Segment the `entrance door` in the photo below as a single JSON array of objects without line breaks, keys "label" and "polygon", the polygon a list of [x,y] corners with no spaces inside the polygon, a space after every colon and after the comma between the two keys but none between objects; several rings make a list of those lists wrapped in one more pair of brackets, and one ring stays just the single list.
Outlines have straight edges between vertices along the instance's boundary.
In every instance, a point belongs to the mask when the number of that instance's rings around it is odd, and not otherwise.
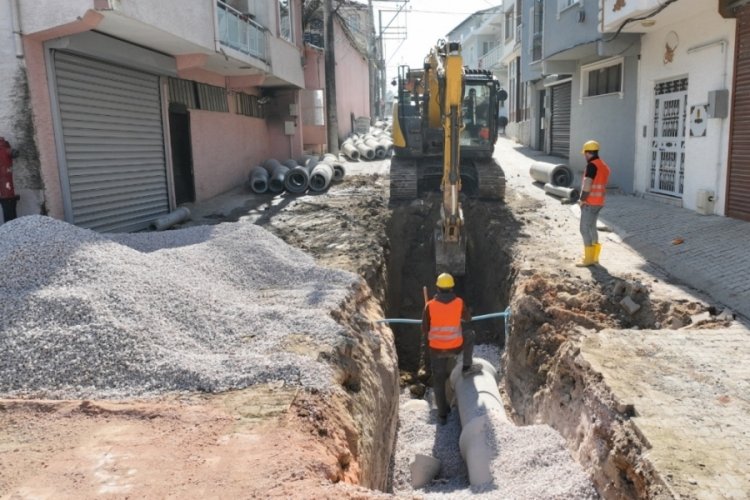
[{"label": "entrance door", "polygon": [[682,198],[684,186],[685,138],[688,79],[683,78],[655,84],[655,100],[652,141],[652,153],[650,179],[650,191],[658,193]]},{"label": "entrance door", "polygon": [[551,119],[550,142],[550,154],[557,155],[568,158],[570,150],[571,97],[572,91],[572,83],[569,82],[551,87]]},{"label": "entrance door", "polygon": [[195,196],[190,126],[188,110],[184,104],[170,103],[169,112],[170,139],[173,164],[173,171],[175,195],[175,201],[177,205],[195,201]]}]

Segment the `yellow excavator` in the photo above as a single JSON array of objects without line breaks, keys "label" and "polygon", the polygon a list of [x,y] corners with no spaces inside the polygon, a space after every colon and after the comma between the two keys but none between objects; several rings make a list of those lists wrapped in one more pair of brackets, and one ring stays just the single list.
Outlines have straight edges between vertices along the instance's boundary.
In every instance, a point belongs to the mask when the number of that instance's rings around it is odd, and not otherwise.
[{"label": "yellow excavator", "polygon": [[468,69],[463,66],[460,43],[440,40],[425,59],[423,69],[415,70],[405,66],[399,67],[398,86],[398,100],[394,106],[393,119],[394,156],[391,161],[390,178],[391,200],[416,198],[420,191],[439,188],[443,194],[440,223],[434,233],[436,273],[447,272],[459,276],[465,275],[466,266],[466,240],[463,214],[459,196],[462,191],[485,198],[502,199],[505,185],[504,174],[492,156],[497,135],[498,104],[507,97],[496,79],[489,71]]}]

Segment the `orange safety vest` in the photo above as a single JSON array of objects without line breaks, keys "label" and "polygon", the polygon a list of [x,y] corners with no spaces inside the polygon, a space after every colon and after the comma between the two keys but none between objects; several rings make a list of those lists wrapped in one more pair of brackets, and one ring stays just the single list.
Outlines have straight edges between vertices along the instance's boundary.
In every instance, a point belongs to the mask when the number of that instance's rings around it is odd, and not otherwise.
[{"label": "orange safety vest", "polygon": [[592,183],[591,190],[584,203],[594,206],[602,206],[605,204],[606,188],[610,174],[610,169],[606,163],[598,157],[590,162],[596,166],[597,171]]},{"label": "orange safety vest", "polygon": [[434,299],[428,301],[427,306],[429,311],[430,321],[430,329],[428,335],[428,343],[430,348],[445,350],[460,348],[463,344],[463,339],[461,327],[461,320],[463,308],[463,299],[456,297],[451,302],[447,303],[440,302]]}]

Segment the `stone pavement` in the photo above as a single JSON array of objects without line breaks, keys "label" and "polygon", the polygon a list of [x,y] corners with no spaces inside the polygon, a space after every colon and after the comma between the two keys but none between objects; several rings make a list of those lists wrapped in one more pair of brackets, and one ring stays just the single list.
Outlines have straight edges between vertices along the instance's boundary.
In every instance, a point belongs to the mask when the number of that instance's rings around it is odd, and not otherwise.
[{"label": "stone pavement", "polygon": [[[617,400],[623,404],[632,404],[635,412],[632,422],[650,447],[647,456],[674,498],[720,499],[750,499],[750,323],[750,223],[717,216],[702,216],[688,210],[635,196],[608,195],[608,202],[599,219],[614,232],[600,232],[600,240],[605,242],[601,260],[606,272],[613,276],[635,275],[647,282],[662,299],[678,301],[701,301],[721,309],[725,305],[741,315],[729,328],[714,329],[610,330],[589,333],[581,342],[580,360],[599,372]],[[528,169],[534,161],[565,163],[561,158],[548,157],[506,139],[499,139],[495,156],[504,168],[511,196],[519,194],[541,201],[541,206],[532,214],[555,221],[550,233],[536,236],[536,243],[556,248],[560,265],[584,278],[595,279],[595,272],[583,273],[572,265],[573,255],[566,259],[565,254],[579,251],[581,239],[578,229],[578,210],[576,205],[563,205],[534,184]]]}]

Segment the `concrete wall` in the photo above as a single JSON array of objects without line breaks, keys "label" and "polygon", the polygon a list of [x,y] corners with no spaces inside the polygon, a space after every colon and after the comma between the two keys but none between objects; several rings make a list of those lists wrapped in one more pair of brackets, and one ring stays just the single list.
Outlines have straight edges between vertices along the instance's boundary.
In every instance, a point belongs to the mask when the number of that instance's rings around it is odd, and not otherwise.
[{"label": "concrete wall", "polygon": [[370,115],[369,67],[367,61],[351,44],[348,38],[344,35],[338,22],[335,22],[335,29],[336,81],[336,90],[338,129],[339,140],[343,140],[352,132],[351,113],[356,117]]},{"label": "concrete wall", "polygon": [[[599,13],[599,1],[584,0],[561,11],[558,10],[559,2],[555,0],[545,2],[544,22],[543,55],[547,57],[562,51],[600,38],[597,24]],[[583,12],[583,21],[580,20],[581,12]]]},{"label": "concrete wall", "polygon": [[617,187],[628,193],[633,192],[636,138],[633,125],[636,121],[636,110],[638,106],[638,56],[630,56],[623,59],[623,73],[624,81],[622,94],[610,94],[592,97],[581,97],[581,68],[573,75],[572,90],[571,129],[571,143],[569,165],[578,173],[582,173],[586,162],[580,152],[583,143],[591,139],[597,140],[602,145],[601,156],[608,164],[612,171],[609,183],[611,187]]},{"label": "concrete wall", "polygon": [[[16,57],[16,47],[12,29],[10,2],[0,2],[0,137],[4,137],[19,154],[13,163],[14,186],[17,194],[22,196],[17,205],[17,211],[19,215],[39,213],[41,209],[41,191],[42,185],[38,150],[35,139],[32,111],[24,59]],[[0,210],[0,223],[3,219],[2,210]]]},{"label": "concrete wall", "polygon": [[[658,82],[688,76],[688,114],[690,106],[707,103],[707,93],[712,90],[732,88],[735,30],[736,20],[720,18],[714,2],[707,2],[702,10],[697,10],[692,17],[674,24],[657,24],[659,29],[643,36],[640,65],[639,88],[641,92],[637,104],[635,172],[635,189],[640,192],[647,192],[650,184],[651,147],[650,142],[654,108],[654,85]],[[692,137],[686,132],[686,149],[684,194],[682,200],[685,207],[695,210],[697,190],[702,189],[714,190],[717,196],[716,213],[724,214],[728,145],[730,118],[724,119],[708,119],[706,137]],[[665,64],[664,59],[665,38],[671,30],[678,35],[679,41],[672,62]],[[726,40],[728,44],[723,52],[720,44],[687,53],[689,49],[717,40]],[[646,138],[642,135],[644,126],[647,130]]]},{"label": "concrete wall", "polygon": [[232,114],[195,110],[190,110],[191,139],[193,155],[196,201],[202,201],[231,189],[245,182],[250,168],[260,163],[270,156],[269,137],[265,121],[261,119]]}]

